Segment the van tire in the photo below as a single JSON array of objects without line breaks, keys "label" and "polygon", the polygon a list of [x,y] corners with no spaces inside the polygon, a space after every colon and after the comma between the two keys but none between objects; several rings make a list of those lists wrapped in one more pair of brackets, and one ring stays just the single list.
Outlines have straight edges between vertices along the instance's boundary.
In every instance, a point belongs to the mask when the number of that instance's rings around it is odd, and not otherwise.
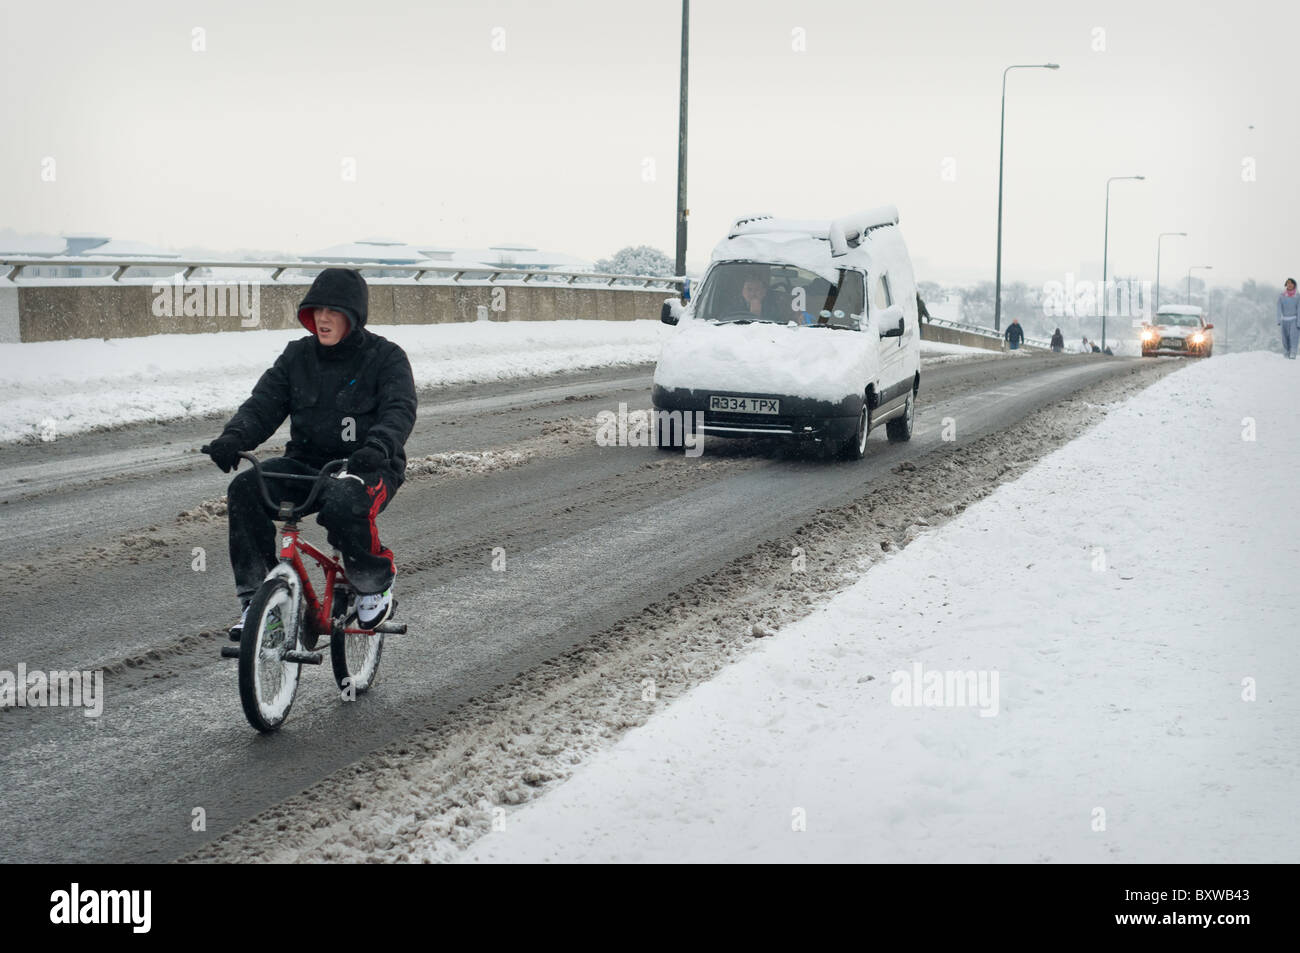
[{"label": "van tire", "polygon": [[857,430],[840,447],[838,455],[840,459],[850,461],[863,459],[867,440],[871,427],[871,408],[869,400],[864,398]]},{"label": "van tire", "polygon": [[670,417],[665,413],[657,413],[655,422],[656,434],[656,447],[662,451],[673,451],[684,453],[688,436],[693,443],[700,437],[695,428],[696,419],[694,411],[681,411],[681,429],[679,434],[680,442],[674,443]]},{"label": "van tire", "polygon": [[906,407],[904,414],[886,422],[886,431],[889,441],[895,443],[906,442],[910,440],[912,435],[915,412],[915,401],[916,393],[914,389],[908,395]]}]

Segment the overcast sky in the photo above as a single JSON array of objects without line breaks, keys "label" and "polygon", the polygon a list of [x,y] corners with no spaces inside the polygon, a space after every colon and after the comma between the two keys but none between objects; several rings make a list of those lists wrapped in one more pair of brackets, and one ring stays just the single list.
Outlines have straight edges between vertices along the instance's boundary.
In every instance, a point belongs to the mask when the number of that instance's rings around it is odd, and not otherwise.
[{"label": "overcast sky", "polygon": [[[174,247],[259,248],[299,253],[370,236],[462,247],[518,242],[593,259],[641,242],[673,252],[680,20],[677,0],[483,2],[224,2],[5,3],[0,10],[0,228],[55,234],[88,231]],[[1143,173],[1147,181],[1113,183],[1110,221],[1110,274],[1153,278],[1158,232],[1187,231],[1188,239],[1166,239],[1162,275],[1168,284],[1192,265],[1213,264],[1216,284],[1254,277],[1271,285],[1299,271],[1300,67],[1293,6],[1279,2],[1202,5],[1138,0],[1087,3],[825,0],[695,0],[691,40],[689,261],[700,266],[738,213],[830,217],[885,203],[897,204],[920,279],[962,283],[994,276],[1000,81],[1008,64],[1057,62],[1061,70],[1012,70],[1008,82],[1003,280],[1047,281],[1100,276],[1106,177]],[[1256,181],[1242,181],[1246,158],[1254,160]],[[355,182],[343,178],[346,158],[355,159]],[[52,156],[55,180],[41,179]]]}]

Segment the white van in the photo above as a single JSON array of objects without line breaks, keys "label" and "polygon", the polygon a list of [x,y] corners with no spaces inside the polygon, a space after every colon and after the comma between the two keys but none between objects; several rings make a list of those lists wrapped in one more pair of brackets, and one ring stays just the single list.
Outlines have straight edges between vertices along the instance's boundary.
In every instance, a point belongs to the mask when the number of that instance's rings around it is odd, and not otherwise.
[{"label": "white van", "polygon": [[920,380],[920,340],[915,283],[896,208],[889,206],[830,221],[783,220],[764,215],[739,218],[716,248],[697,293],[686,303],[666,301],[661,319],[679,329],[665,344],[654,374],[653,398],[661,446],[682,446],[681,436],[668,429],[701,418],[704,434],[723,437],[769,436],[820,442],[846,459],[862,459],[870,430],[883,423],[892,442],[910,440]]}]

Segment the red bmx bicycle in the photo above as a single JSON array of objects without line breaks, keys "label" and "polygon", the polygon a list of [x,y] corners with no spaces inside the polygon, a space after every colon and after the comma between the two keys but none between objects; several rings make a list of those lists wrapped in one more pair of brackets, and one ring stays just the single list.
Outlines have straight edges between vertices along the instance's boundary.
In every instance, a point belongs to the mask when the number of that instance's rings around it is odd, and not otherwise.
[{"label": "red bmx bicycle", "polygon": [[[324,655],[316,648],[321,636],[326,635],[334,676],[345,700],[352,700],[369,689],[374,682],[386,634],[405,634],[407,625],[388,621],[372,629],[356,628],[355,591],[347,579],[338,553],[327,556],[301,537],[297,520],[311,510],[327,479],[334,478],[347,462],[341,459],[326,464],[317,475],[265,473],[254,455],[242,451],[239,456],[252,464],[264,502],[282,525],[278,561],[251,600],[239,646],[222,647],[221,657],[238,659],[238,686],[243,710],[251,726],[264,733],[276,731],[288,716],[297,688],[302,664],[321,665]],[[266,487],[266,479],[312,482],[311,490],[303,503],[275,502]],[[302,554],[313,560],[324,572],[324,583],[319,597],[310,580]]]}]

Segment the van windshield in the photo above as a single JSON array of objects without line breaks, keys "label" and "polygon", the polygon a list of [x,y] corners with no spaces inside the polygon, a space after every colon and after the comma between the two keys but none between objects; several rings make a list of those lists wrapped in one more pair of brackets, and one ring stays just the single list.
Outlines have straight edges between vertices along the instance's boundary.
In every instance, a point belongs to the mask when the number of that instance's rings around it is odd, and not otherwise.
[{"label": "van windshield", "polygon": [[[850,318],[864,312],[864,285],[861,273],[842,271],[840,282],[834,283],[821,276],[792,265],[746,262],[728,262],[715,265],[697,299],[694,314],[695,318],[710,321],[743,323],[754,322],[820,324],[843,328],[857,328],[857,320]],[[843,316],[823,322],[818,316],[824,311],[843,311]]]}]

